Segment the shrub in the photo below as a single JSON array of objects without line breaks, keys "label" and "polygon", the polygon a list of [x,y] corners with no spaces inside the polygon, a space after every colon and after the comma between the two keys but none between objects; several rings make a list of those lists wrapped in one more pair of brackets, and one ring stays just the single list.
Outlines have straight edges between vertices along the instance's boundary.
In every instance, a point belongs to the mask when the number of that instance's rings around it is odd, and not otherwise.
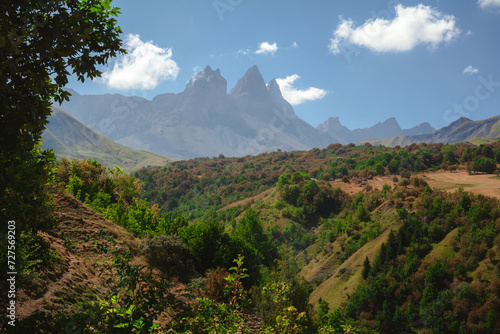
[{"label": "shrub", "polygon": [[417,187],[423,187],[428,186],[427,182],[421,178],[416,177],[412,177],[410,181],[412,186]]},{"label": "shrub", "polygon": [[411,174],[409,170],[405,169],[403,169],[400,173],[401,178],[409,179],[411,176]]},{"label": "shrub", "polygon": [[409,179],[408,178],[404,178],[400,180],[399,185],[405,187],[409,185],[410,183]]},{"label": "shrub", "polygon": [[151,237],[148,233],[145,238],[142,240],[141,247],[142,252],[146,255],[148,259],[152,264],[160,267],[170,274],[178,275],[181,277],[185,277],[190,273],[191,265],[191,261],[189,252],[184,246],[181,239],[176,235],[156,235]]},{"label": "shrub", "polygon": [[496,169],[496,164],[494,160],[489,158],[487,158],[481,157],[471,162],[471,170],[474,172],[481,172],[493,174]]}]

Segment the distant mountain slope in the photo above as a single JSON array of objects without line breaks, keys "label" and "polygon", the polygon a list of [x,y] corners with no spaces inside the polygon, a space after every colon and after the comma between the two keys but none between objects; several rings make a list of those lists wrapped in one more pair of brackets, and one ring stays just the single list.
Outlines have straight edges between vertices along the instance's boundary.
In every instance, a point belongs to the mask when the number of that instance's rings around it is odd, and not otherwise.
[{"label": "distant mountain slope", "polygon": [[219,69],[213,70],[208,66],[188,82],[183,92],[176,94],[169,93],[156,96],[152,101],[137,97],[127,97],[120,95],[81,95],[73,91],[69,102],[63,104],[64,109],[91,128],[124,145],[180,159],[204,156],[217,156],[222,153],[227,156],[242,156],[280,149],[288,151],[324,147],[337,140],[329,135],[319,131],[295,115],[293,108],[282,96],[279,87],[273,79],[267,86],[256,65],[250,68],[228,95],[227,82],[221,75]]},{"label": "distant mountain slope", "polygon": [[43,147],[47,149],[53,148],[58,157],[95,159],[107,166],[118,165],[126,171],[136,170],[145,166],[161,166],[173,160],[151,153],[143,151],[138,151],[116,143],[86,126],[60,108],[52,107],[53,111],[48,120],[49,122],[43,134]]},{"label": "distant mountain slope", "polygon": [[440,129],[436,130],[431,133],[427,134],[412,136],[403,136],[384,139],[368,139],[363,142],[368,142],[374,145],[383,145],[392,147],[397,145],[404,146],[414,143],[447,143],[472,142],[477,138],[481,138],[484,140],[494,138],[500,138],[500,115],[484,120],[474,121],[467,118],[463,117],[455,121],[449,125]]},{"label": "distant mountain slope", "polygon": [[362,141],[368,139],[381,139],[390,137],[401,136],[421,135],[433,132],[435,129],[426,122],[409,129],[402,129],[395,118],[390,118],[380,124],[380,122],[368,128],[357,129],[351,130],[341,124],[338,117],[331,117],[326,121],[319,125],[318,125],[317,129],[324,133],[326,133],[339,139],[340,143],[346,144],[348,143]]}]

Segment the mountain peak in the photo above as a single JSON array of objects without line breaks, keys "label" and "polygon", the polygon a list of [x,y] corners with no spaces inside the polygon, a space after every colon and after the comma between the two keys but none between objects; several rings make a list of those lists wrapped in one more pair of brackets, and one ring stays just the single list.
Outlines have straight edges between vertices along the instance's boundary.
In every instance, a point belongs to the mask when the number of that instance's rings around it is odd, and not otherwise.
[{"label": "mountain peak", "polygon": [[244,76],[240,79],[230,93],[231,96],[253,95],[262,96],[262,94],[267,94],[267,88],[263,78],[257,66],[255,65],[248,69]]},{"label": "mountain peak", "polygon": [[389,118],[382,123],[383,126],[392,128],[397,129],[401,129],[400,126],[395,117],[390,117],[392,118]]},{"label": "mountain peak", "polygon": [[276,80],[276,79],[273,78],[267,85],[267,89],[268,91],[274,99],[283,99],[283,98],[280,87],[279,86]]},{"label": "mountain peak", "polygon": [[460,121],[460,123],[462,123],[472,121],[472,120],[466,117],[463,116],[461,117],[456,121]]},{"label": "mountain peak", "polygon": [[459,126],[464,123],[472,121],[472,120],[466,117],[463,116],[458,119],[454,121],[447,126],[441,129],[451,129]]},{"label": "mountain peak", "polygon": [[214,72],[210,66],[206,66],[203,70],[196,74],[186,85],[185,92],[202,91],[209,91],[213,93],[222,94],[227,94],[227,81],[222,77],[218,68]]},{"label": "mountain peak", "polygon": [[338,116],[334,116],[336,117],[330,117],[323,123],[318,126],[318,127],[320,126],[327,127],[331,127],[338,128],[342,126],[342,124],[341,124]]},{"label": "mountain peak", "polygon": [[253,65],[252,67],[247,70],[247,74],[250,73],[255,73],[259,75],[260,75],[260,72],[257,66],[258,65]]},{"label": "mountain peak", "polygon": [[330,117],[325,121],[317,126],[317,129],[323,132],[329,132],[330,134],[334,134],[335,132],[342,131],[346,131],[344,130],[351,131],[341,124],[341,123],[338,116],[334,116],[336,117]]}]

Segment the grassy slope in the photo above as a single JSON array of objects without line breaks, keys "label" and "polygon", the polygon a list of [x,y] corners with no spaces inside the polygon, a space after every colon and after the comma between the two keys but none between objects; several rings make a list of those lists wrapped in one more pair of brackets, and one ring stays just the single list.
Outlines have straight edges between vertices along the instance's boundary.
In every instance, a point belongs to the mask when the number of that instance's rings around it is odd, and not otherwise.
[{"label": "grassy slope", "polygon": [[[297,262],[302,265],[301,275],[309,282],[319,281],[323,282],[310,294],[310,302],[316,307],[320,297],[329,303],[332,310],[347,300],[349,295],[355,292],[362,281],[361,277],[362,265],[367,255],[372,263],[378,250],[389,234],[390,230],[398,227],[395,221],[395,210],[385,202],[371,213],[372,221],[380,222],[380,236],[370,241],[342,263],[338,263],[342,253],[342,245],[346,238],[341,238],[324,246],[324,251],[319,251],[321,247],[318,242],[310,246],[296,256]],[[278,226],[281,231],[290,223],[290,219],[283,217],[282,212],[276,208],[275,204],[279,200],[279,196],[274,187],[260,194],[232,204],[225,207],[240,206],[245,209],[249,206],[254,207],[259,213],[259,217],[266,229],[272,226]]]},{"label": "grassy slope", "polygon": [[347,300],[349,295],[356,291],[357,287],[362,281],[361,274],[363,262],[367,256],[372,264],[377,252],[382,243],[386,241],[391,229],[397,229],[398,225],[395,221],[395,210],[384,204],[371,213],[372,221],[377,221],[381,223],[380,235],[367,243],[340,265],[338,260],[341,253],[337,252],[341,250],[337,240],[332,243],[333,251],[325,256],[319,255],[303,268],[302,275],[309,281],[327,278],[311,293],[310,300],[311,304],[316,306],[320,298],[328,302],[332,310]]},{"label": "grassy slope", "polygon": [[[91,248],[95,245],[87,236],[97,240],[100,230],[103,237],[112,237],[117,243],[116,247],[129,248],[133,254],[138,254],[139,245],[140,241],[129,232],[123,228],[114,224],[80,202],[72,196],[66,193],[59,193],[54,195],[55,209],[55,216],[59,226],[48,233],[43,233],[43,238],[50,243],[51,250],[57,253],[59,259],[56,268],[51,269],[45,268],[39,275],[37,282],[38,288],[27,291],[20,290],[20,306],[17,314],[20,319],[28,316],[37,310],[54,311],[69,311],[72,305],[75,305],[77,300],[84,298],[95,299],[104,295],[108,291],[105,275],[101,276],[100,271],[102,267],[101,260],[105,260],[111,256],[94,254]],[[135,256],[134,262],[138,264],[147,265],[143,258]]]},{"label": "grassy slope", "polygon": [[128,172],[147,166],[162,166],[169,162],[173,161],[173,159],[165,157],[144,151],[135,150],[117,143],[99,134],[83,124],[61,109],[53,106],[53,112],[49,119],[49,123],[43,134],[44,143],[43,144],[44,148],[53,148],[58,157],[85,159],[94,159],[103,164],[110,167],[117,165]]},{"label": "grassy slope", "polygon": [[356,252],[333,271],[328,279],[313,291],[310,296],[310,303],[316,306],[320,298],[328,302],[331,310],[339,306],[348,299],[350,294],[354,293],[362,280],[361,274],[363,261],[367,255],[372,263],[376,255],[376,250],[378,250],[389,234],[390,230],[386,230],[380,236],[369,242]]},{"label": "grassy slope", "polygon": [[[317,307],[320,298],[328,302],[332,310],[348,301],[349,295],[355,292],[363,281],[361,277],[362,265],[366,255],[373,264],[376,253],[383,242],[385,242],[391,229],[397,230],[399,226],[395,219],[396,213],[394,208],[386,202],[371,213],[371,219],[381,223],[380,235],[366,244],[341,264],[339,260],[343,250],[341,245],[345,240],[341,238],[323,247],[324,251],[320,251],[322,247],[317,243],[313,244],[296,256],[296,260],[303,265],[301,275],[308,281],[313,283],[317,281],[322,282],[310,295],[310,303]],[[251,205],[258,210],[260,218],[266,228],[276,224],[281,230],[290,223],[289,219],[283,217],[280,211],[274,205],[280,199],[274,187],[260,194],[232,204],[227,207],[240,206],[244,209]],[[483,188],[483,182],[491,185],[491,175],[469,176],[462,172],[458,173],[439,172],[427,172],[424,177],[432,187],[443,188],[433,177],[439,178],[443,174],[447,177],[446,182],[447,187],[454,190],[462,185],[464,177],[468,177],[480,183]],[[434,245],[433,249],[426,257],[431,261],[451,258],[455,253],[453,249],[453,241],[459,229],[455,229],[449,233],[442,241]],[[493,266],[489,260],[484,260],[473,275],[480,276],[489,281],[494,272]],[[380,190],[384,184],[396,185],[387,177],[371,179],[367,183]],[[344,191],[353,195],[362,190],[362,186],[354,183],[344,184],[334,184],[341,185]]]}]

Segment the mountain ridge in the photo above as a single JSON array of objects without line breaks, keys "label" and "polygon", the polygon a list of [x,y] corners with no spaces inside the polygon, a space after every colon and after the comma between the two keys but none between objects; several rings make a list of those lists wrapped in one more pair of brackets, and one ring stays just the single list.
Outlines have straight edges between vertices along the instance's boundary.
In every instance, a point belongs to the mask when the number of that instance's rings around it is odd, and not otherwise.
[{"label": "mountain ridge", "polygon": [[465,117],[460,118],[446,126],[427,134],[411,136],[397,136],[384,139],[368,139],[361,142],[367,142],[373,145],[383,145],[392,147],[397,145],[404,146],[416,143],[431,143],[431,142],[448,144],[471,141],[477,138],[500,138],[500,115],[486,119],[475,121]]},{"label": "mountain ridge", "polygon": [[68,102],[63,103],[64,109],[88,126],[119,143],[133,148],[179,159],[191,158],[201,156],[217,156],[221,154],[232,156],[240,156],[278,150],[301,150],[326,146],[334,140],[329,135],[321,133],[313,127],[295,115],[293,108],[283,97],[275,80],[266,85],[258,68],[254,64],[227,94],[227,81],[221,76],[219,68],[214,71],[209,65],[197,74],[188,82],[184,91],[176,94],[169,93],[156,96],[150,101],[137,97],[127,97],[120,95],[81,95],[75,92]]},{"label": "mountain ridge", "polygon": [[[188,82],[183,92],[159,94],[150,100],[135,96],[128,97],[119,94],[91,95],[81,95],[71,89],[71,100],[62,104],[65,110],[90,128],[119,143],[137,150],[142,150],[177,159],[212,156],[244,156],[279,150],[292,151],[326,147],[332,143],[360,143],[369,142],[373,144],[394,145],[425,141],[445,142],[450,143],[473,139],[475,135],[493,137],[485,130],[475,129],[470,136],[454,131],[445,136],[441,131],[436,137],[435,130],[427,121],[408,129],[402,129],[394,116],[370,127],[351,130],[342,124],[338,117],[331,117],[315,128],[297,116],[291,104],[284,99],[278,83],[273,79],[266,83],[256,64],[248,69],[228,93],[227,80],[222,76],[219,68],[214,70],[208,65]],[[473,131],[463,128],[459,131]]]},{"label": "mountain ridge", "polygon": [[331,117],[324,122],[318,125],[317,129],[322,132],[332,135],[336,135],[340,139],[339,143],[346,144],[352,142],[359,142],[368,139],[381,139],[391,137],[407,135],[415,135],[429,133],[436,130],[427,122],[421,123],[409,129],[402,129],[397,121],[395,117],[391,117],[382,122],[378,122],[372,126],[367,128],[360,128],[351,130],[341,124],[338,117]]},{"label": "mountain ridge", "polygon": [[42,135],[43,139],[43,148],[48,149],[53,149],[58,157],[85,159],[95,159],[99,162],[109,167],[116,165],[128,172],[147,166],[160,166],[174,160],[148,152],[134,150],[130,148],[114,142],[83,124],[60,108],[53,106],[51,115],[48,119],[48,123],[45,130]]}]

